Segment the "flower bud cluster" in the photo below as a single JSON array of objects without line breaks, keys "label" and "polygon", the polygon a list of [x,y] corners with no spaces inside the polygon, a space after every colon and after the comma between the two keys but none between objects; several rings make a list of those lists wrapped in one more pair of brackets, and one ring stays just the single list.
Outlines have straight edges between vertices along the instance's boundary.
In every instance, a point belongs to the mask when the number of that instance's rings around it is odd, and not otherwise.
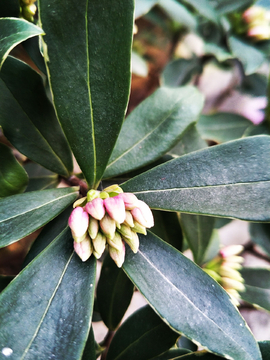
[{"label": "flower bud cluster", "polygon": [[129,245],[132,251],[136,253],[139,247],[139,238],[137,233],[146,235],[146,229],[152,227],[154,223],[152,212],[146,203],[137,199],[135,195],[131,193],[124,193],[122,189],[117,185],[113,185],[101,191],[93,190],[88,191],[87,196],[76,201],[73,205],[74,209],[70,215],[68,223],[71,230],[74,241],[74,250],[84,262],[93,254],[97,259],[101,257],[107,245],[111,257],[120,268],[125,260],[125,242]]},{"label": "flower bud cluster", "polygon": [[247,35],[255,40],[255,41],[268,40],[270,39],[270,11],[268,11],[262,7],[258,6],[253,6],[249,8],[243,13],[242,17],[244,21],[247,25]]},{"label": "flower bud cluster", "polygon": [[222,248],[217,256],[206,264],[204,265],[203,270],[209,274],[213,278],[225,289],[230,296],[233,302],[237,306],[239,306],[239,302],[240,296],[238,292],[245,291],[244,280],[239,271],[242,267],[241,263],[244,261],[243,257],[238,255],[243,251],[243,246],[239,245],[233,245]]},{"label": "flower bud cluster", "polygon": [[21,17],[31,22],[34,22],[34,16],[36,12],[37,8],[35,4],[36,0],[20,0],[20,17]]}]

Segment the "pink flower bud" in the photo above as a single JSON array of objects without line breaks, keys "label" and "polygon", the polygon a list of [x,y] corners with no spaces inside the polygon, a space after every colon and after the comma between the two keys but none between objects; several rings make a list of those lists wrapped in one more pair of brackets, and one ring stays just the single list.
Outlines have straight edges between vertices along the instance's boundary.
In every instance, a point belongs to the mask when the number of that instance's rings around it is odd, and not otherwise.
[{"label": "pink flower bud", "polygon": [[251,27],[248,31],[248,36],[254,38],[254,40],[258,40],[258,41],[262,40],[266,40],[270,39],[270,26],[267,24],[264,24],[260,25],[256,25]]},{"label": "pink flower bud", "polygon": [[139,200],[138,199],[133,193],[122,193],[118,195],[123,199],[125,205],[125,209],[127,210],[131,210],[139,206],[138,203]]},{"label": "pink flower bud", "polygon": [[138,207],[134,208],[136,209],[131,210],[131,213],[133,217],[138,223],[147,228],[150,228],[154,226],[154,221],[152,212],[149,207],[145,202],[138,200]]},{"label": "pink flower bud", "polygon": [[116,227],[115,219],[114,221],[108,214],[104,214],[106,215],[100,221],[100,227],[102,231],[106,236],[109,239],[113,239],[115,235]]},{"label": "pink flower bud", "polygon": [[76,207],[71,213],[68,222],[68,224],[72,232],[73,236],[73,237],[80,238],[84,237],[84,236],[87,231],[88,226],[89,222],[89,218],[88,213],[84,211],[82,207]]},{"label": "pink flower bud", "polygon": [[74,250],[84,263],[91,255],[92,253],[92,246],[89,235],[80,243],[74,242]]},{"label": "pink flower bud", "polygon": [[132,227],[132,231],[145,235],[147,234],[146,229],[146,228],[136,221],[134,221],[134,226]]},{"label": "pink flower bud", "polygon": [[111,197],[104,199],[104,203],[106,210],[112,219],[113,219],[120,224],[124,222],[125,220],[126,215],[125,212],[125,207],[123,199],[118,195],[118,196]]},{"label": "pink flower bud", "polygon": [[256,6],[252,6],[245,11],[242,16],[243,18],[248,24],[251,23],[264,21],[266,12],[264,8],[262,7]]},{"label": "pink flower bud", "polygon": [[131,211],[127,211],[127,210],[125,211],[126,215],[125,219],[124,224],[131,227],[134,227],[134,223],[133,218],[130,212]]},{"label": "pink flower bud", "polygon": [[243,251],[244,247],[241,245],[228,245],[230,246],[223,247],[220,251],[220,253],[223,258],[227,258],[231,256],[237,255]]},{"label": "pink flower bud", "polygon": [[119,268],[121,267],[124,262],[125,256],[125,246],[123,241],[122,243],[121,250],[118,250],[113,247],[109,246],[109,253],[111,257]]},{"label": "pink flower bud", "polygon": [[103,200],[100,198],[96,198],[92,200],[93,201],[87,203],[85,207],[85,210],[94,218],[98,220],[101,220],[105,214],[105,210]]}]

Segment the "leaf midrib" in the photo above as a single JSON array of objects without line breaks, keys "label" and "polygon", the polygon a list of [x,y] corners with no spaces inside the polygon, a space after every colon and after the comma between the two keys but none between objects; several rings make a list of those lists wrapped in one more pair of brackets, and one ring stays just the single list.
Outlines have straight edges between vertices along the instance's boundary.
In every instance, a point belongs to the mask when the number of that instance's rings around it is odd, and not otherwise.
[{"label": "leaf midrib", "polygon": [[[200,313],[202,314],[203,318],[207,318],[209,320],[223,333],[225,337],[227,337],[232,340],[232,342],[236,344],[238,349],[239,347],[243,350],[245,354],[249,355],[244,348],[240,345],[232,338],[226,334],[222,328],[210,318],[205,315],[187,296],[182,292],[181,292],[179,288],[175,286],[172,282],[168,280],[168,278],[164,276],[162,272],[160,272],[158,268],[147,258],[141,250],[138,250],[138,252],[153,268],[165,281],[179,292],[186,300],[188,302]],[[172,329],[175,330],[170,324],[169,324]],[[166,320],[168,324],[168,320],[166,318]],[[161,314],[159,315],[163,318],[161,315]],[[251,360],[253,359],[249,357]],[[225,354],[224,354],[222,355],[227,355]]]}]

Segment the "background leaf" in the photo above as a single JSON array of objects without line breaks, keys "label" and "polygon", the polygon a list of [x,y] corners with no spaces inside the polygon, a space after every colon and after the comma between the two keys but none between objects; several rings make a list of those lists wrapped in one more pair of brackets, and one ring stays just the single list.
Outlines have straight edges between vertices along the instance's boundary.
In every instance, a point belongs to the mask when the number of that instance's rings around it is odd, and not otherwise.
[{"label": "background leaf", "polygon": [[43,190],[57,187],[58,184],[60,180],[58,177],[59,176],[35,163],[28,162],[24,167],[29,177],[29,182],[27,187],[26,192],[39,190]]},{"label": "background leaf", "polygon": [[0,18],[3,17],[17,17],[19,16],[20,8],[19,2],[16,0],[1,0],[0,5]]},{"label": "background leaf", "polygon": [[249,303],[258,305],[266,310],[270,311],[270,269],[254,268],[244,268],[240,271],[245,281],[244,285],[245,285],[246,290],[240,293],[241,298]]},{"label": "background leaf", "polygon": [[215,9],[208,0],[199,0],[201,1],[193,0],[184,0],[182,1],[189,5],[190,5],[196,9],[200,15],[204,16],[204,17],[213,22],[217,24],[219,23],[219,18],[218,14]]},{"label": "background leaf", "polygon": [[119,269],[109,255],[107,255],[103,263],[103,264],[97,288],[97,302],[99,311],[103,321],[107,327],[111,330],[115,330],[121,321],[130,303],[131,299],[133,295],[134,286],[133,284],[126,275],[121,268]]},{"label": "background leaf", "polygon": [[262,359],[256,342],[241,316],[230,300],[226,292],[209,276],[189,259],[154,235],[148,232],[147,236],[140,236],[140,247],[137,254],[133,254],[127,248],[126,259],[123,266],[124,270],[147,300],[164,321],[177,331],[206,347],[212,352],[239,360],[249,360]]},{"label": "background leaf", "polygon": [[147,360],[162,353],[172,347],[175,343],[179,335],[170,329],[155,313],[148,305],[138,310],[127,319],[117,331],[112,340],[107,355],[107,360],[127,360],[125,359],[134,360]]},{"label": "background leaf", "polygon": [[169,17],[177,23],[182,26],[184,26],[190,29],[195,30],[197,23],[195,16],[189,11],[186,7],[174,0],[159,0],[158,5],[162,7],[162,9],[166,12]]},{"label": "background leaf", "polygon": [[249,228],[251,239],[255,244],[257,244],[262,247],[265,252],[270,256],[270,224],[249,223]]},{"label": "background leaf", "polygon": [[39,35],[44,34],[43,30],[31,23],[23,19],[13,18],[1,18],[0,21],[0,69],[3,64],[8,54],[16,45],[25,40],[31,37]]},{"label": "background leaf", "polygon": [[69,205],[75,201],[78,195],[76,186],[73,188],[66,188],[45,190],[32,192],[11,196],[0,200],[0,247],[6,246],[33,232],[37,229],[44,225],[54,218]]},{"label": "background leaf", "polygon": [[4,197],[18,193],[23,192],[26,186],[28,181],[28,177],[25,171],[13,155],[11,149],[4,145],[0,143],[0,162],[1,166],[0,171],[0,197]]},{"label": "background leaf", "polygon": [[[18,275],[3,292],[0,297],[0,329],[1,335],[0,344],[1,350],[5,347],[12,349],[13,358],[38,359],[43,360],[51,358],[53,354],[56,359],[66,358],[71,359],[77,359],[81,357],[90,328],[94,295],[95,269],[95,261],[93,256],[83,264],[73,250],[73,241],[69,229],[66,229],[52,242],[50,246]],[[24,289],[24,297],[21,293],[22,288]]]},{"label": "background leaf", "polygon": [[251,6],[254,1],[255,0],[218,0],[220,1],[213,0],[209,0],[209,1],[215,8],[218,12],[220,14],[224,14],[233,12],[240,9],[244,9],[248,7],[249,6]]},{"label": "background leaf", "polygon": [[269,195],[270,185],[270,168],[269,164],[270,154],[270,136],[255,136],[226,143],[191,153],[170,161],[144,173],[121,185],[124,191],[134,192],[139,198],[147,203],[151,208],[166,210],[236,218],[254,221],[270,221]]},{"label": "background leaf", "polygon": [[193,87],[185,87],[177,89],[160,88],[135,109],[128,117],[124,123],[115,147],[104,175],[104,177],[110,177],[130,171],[146,165],[152,162],[160,157],[176,144],[183,134],[196,120],[202,108],[203,102],[202,95]]},{"label": "background leaf", "polygon": [[53,106],[46,95],[42,79],[40,75],[23,62],[12,57],[8,57],[0,73],[0,94],[1,98],[0,119],[0,124],[2,127],[5,135],[15,148],[34,161],[56,173],[66,176],[72,171],[73,167],[71,152],[66,139],[56,117]]},{"label": "background leaf", "polygon": [[135,3],[135,19],[145,14],[155,5],[160,1],[158,0],[136,0]]},{"label": "background leaf", "polygon": [[[133,31],[133,17],[134,5],[132,0],[115,0],[111,2],[109,12],[104,10],[108,5],[107,1],[91,2],[85,0],[78,5],[75,1],[53,0],[48,7],[47,0],[39,0],[39,7],[40,20],[46,33],[44,40],[49,50],[45,55],[55,108],[59,119],[80,167],[90,187],[96,187],[101,179],[121,127],[126,109],[129,94],[130,82],[130,68],[131,46]],[[68,12],[62,9],[69,8]]]},{"label": "background leaf", "polygon": [[95,352],[96,344],[95,342],[93,328],[91,327],[88,338],[86,344],[83,354],[82,360],[96,360],[96,350]]}]

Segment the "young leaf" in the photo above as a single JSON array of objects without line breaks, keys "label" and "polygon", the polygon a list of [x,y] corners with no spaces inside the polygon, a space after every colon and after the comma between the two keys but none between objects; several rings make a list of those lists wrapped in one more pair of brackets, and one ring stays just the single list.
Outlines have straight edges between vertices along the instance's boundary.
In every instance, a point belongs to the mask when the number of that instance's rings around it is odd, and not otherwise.
[{"label": "young leaf", "polygon": [[31,192],[11,196],[0,200],[0,247],[6,246],[33,232],[53,219],[69,205],[75,201],[78,195],[76,186],[73,188],[62,188]]},{"label": "young leaf", "polygon": [[1,18],[0,21],[0,70],[8,54],[16,45],[25,40],[31,37],[39,35],[44,34],[43,30],[35,25],[25,20],[16,18]]},{"label": "young leaf", "polygon": [[56,109],[57,115],[80,167],[90,187],[96,187],[102,176],[114,146],[122,124],[128,102],[130,83],[130,69],[131,45],[133,33],[133,18],[134,4],[132,0],[115,0],[110,2],[110,11],[105,10],[109,7],[107,0],[74,2],[70,0],[56,0],[50,1],[50,7],[46,0],[39,0],[39,12],[40,20],[46,33],[44,40],[47,45],[45,55],[54,104]]},{"label": "young leaf", "polygon": [[111,330],[115,330],[121,321],[130,303],[133,293],[134,288],[133,284],[126,275],[121,268],[119,269],[115,264],[111,257],[107,255],[103,263],[100,277],[97,288],[97,302],[99,311],[103,321],[107,327]]},{"label": "young leaf", "polygon": [[136,312],[125,321],[117,331],[112,340],[107,355],[107,360],[148,360],[158,355],[171,348],[175,343],[179,335],[168,327],[155,313],[151,308],[147,305]]},{"label": "young leaf", "polygon": [[134,192],[139,198],[147,203],[151,208],[166,210],[234,218],[253,221],[270,221],[270,137],[265,135],[251,137],[226,143],[191,153],[170,161],[144,173],[121,185],[124,191]]},{"label": "young leaf", "polygon": [[90,328],[94,295],[95,269],[95,261],[93,256],[83,264],[73,250],[73,241],[69,229],[66,229],[52,242],[50,246],[23,270],[0,295],[0,349],[9,348],[15,359],[35,359],[46,360],[51,358],[53,353],[55,359],[77,359],[81,358]]},{"label": "young leaf", "polygon": [[34,161],[54,172],[67,177],[73,168],[72,158],[69,146],[58,121],[55,114],[53,106],[47,97],[41,76],[23,62],[12,57],[8,57],[0,73],[0,94],[1,98],[0,119],[0,123],[7,138],[19,151]]},{"label": "young leaf", "polygon": [[262,247],[267,253],[270,257],[270,224],[249,223],[249,228],[251,239],[252,241]]},{"label": "young leaf", "polygon": [[230,36],[228,39],[228,43],[231,51],[235,57],[236,58],[241,62],[244,68],[245,74],[248,75],[252,74],[261,66],[265,59],[264,58],[264,54],[259,50],[250,44],[235,36]]},{"label": "young leaf", "polygon": [[214,226],[215,220],[213,217],[196,215],[186,214],[181,214],[181,224],[183,231],[185,237],[188,243],[193,254],[195,263],[202,265],[205,255],[211,239],[212,233]]},{"label": "young leaf", "polygon": [[0,171],[0,197],[4,197],[18,193],[23,192],[26,186],[28,181],[28,177],[25,171],[17,161],[8,147],[0,143],[0,162],[1,166]]},{"label": "young leaf", "polygon": [[245,281],[245,286],[246,290],[240,293],[242,299],[249,303],[258,305],[266,310],[270,311],[270,270],[261,268],[244,268],[240,271]]},{"label": "young leaf", "polygon": [[184,133],[196,120],[202,108],[203,102],[202,95],[192,86],[175,89],[165,88],[160,88],[135,109],[128,117],[124,123],[115,147],[104,175],[106,177],[110,177],[130,171],[146,165],[159,158],[175,145]]},{"label": "young leaf", "polygon": [[181,333],[215,353],[238,360],[257,360],[261,359],[259,348],[253,336],[238,311],[232,303],[227,293],[209,276],[199,267],[175,249],[148,231],[147,236],[140,236],[140,247],[136,255],[127,249],[126,258],[123,266],[124,270],[136,286],[159,315],[167,323],[176,331]]}]

